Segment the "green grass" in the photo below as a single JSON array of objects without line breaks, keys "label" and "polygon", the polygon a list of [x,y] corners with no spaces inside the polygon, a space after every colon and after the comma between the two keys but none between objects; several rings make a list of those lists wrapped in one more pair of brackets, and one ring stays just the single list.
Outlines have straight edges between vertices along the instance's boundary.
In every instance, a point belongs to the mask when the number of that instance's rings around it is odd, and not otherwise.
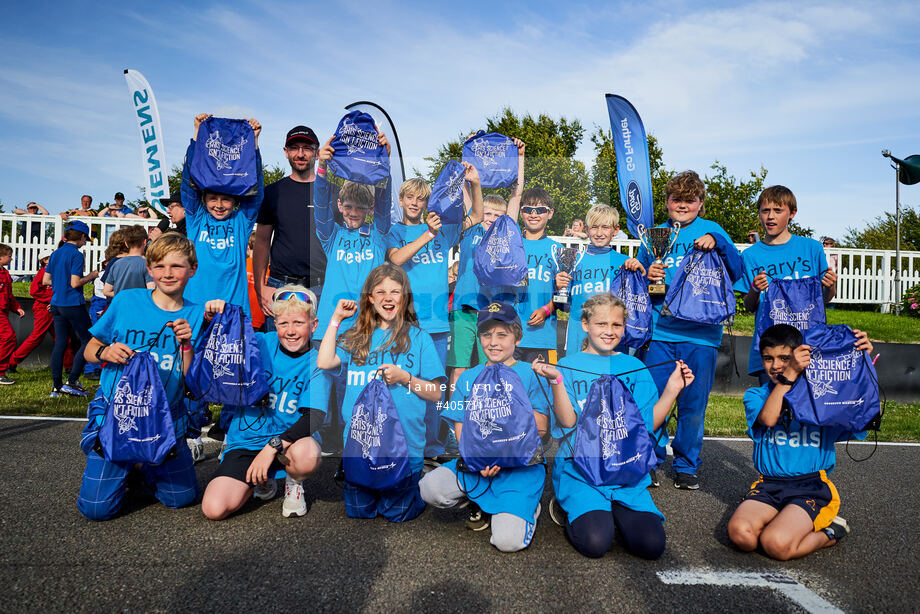
[{"label": "green grass", "polygon": [[[23,281],[19,281],[17,282],[13,282],[13,293],[15,297],[22,298],[30,298],[29,290],[31,282]],[[83,287],[83,291],[84,297],[88,300],[92,299],[94,287],[91,282]]]},{"label": "green grass", "polygon": [[[882,342],[911,343],[920,343],[920,319],[902,315],[884,314],[866,311],[857,311],[837,309],[830,309],[826,311],[828,324],[846,324],[852,328],[868,332],[870,340]],[[734,333],[744,335],[753,335],[755,320],[754,315],[745,313],[737,316],[732,329]]]},{"label": "green grass", "polygon": [[[85,417],[88,399],[66,396],[56,399],[48,398],[51,388],[50,368],[34,371],[21,370],[10,376],[18,383],[0,388],[0,415],[27,415]],[[705,431],[706,436],[724,436],[745,437],[747,428],[741,397],[711,395],[707,409]],[[920,441],[920,403],[905,404],[888,402],[878,439],[882,441]],[[84,385],[94,393],[97,384],[84,378]],[[218,406],[211,406],[215,420],[219,414]],[[672,420],[669,427],[672,433],[674,424]]]}]

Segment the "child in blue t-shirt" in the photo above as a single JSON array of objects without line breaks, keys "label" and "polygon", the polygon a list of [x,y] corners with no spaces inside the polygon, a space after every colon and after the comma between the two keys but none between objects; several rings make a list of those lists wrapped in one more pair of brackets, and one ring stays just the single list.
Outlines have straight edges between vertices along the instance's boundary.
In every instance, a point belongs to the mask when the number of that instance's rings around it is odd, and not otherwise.
[{"label": "child in blue t-shirt", "polygon": [[200,114],[195,117],[194,124],[195,133],[189,146],[183,168],[181,191],[181,199],[186,213],[187,236],[194,242],[200,265],[200,273],[189,281],[187,295],[190,300],[201,303],[218,296],[225,298],[227,302],[240,306],[248,317],[251,313],[248,292],[248,282],[246,274],[246,261],[248,241],[257,217],[263,196],[263,179],[261,155],[257,144],[262,125],[254,119],[247,120],[254,131],[256,151],[257,181],[256,188],[242,197],[208,191],[202,192],[192,183],[189,172],[189,161],[192,156],[200,124],[209,118],[211,114]]},{"label": "child in blue t-shirt", "polygon": [[147,241],[147,231],[141,226],[131,226],[117,231],[112,235],[113,241],[117,240],[124,244],[126,251],[125,255],[112,259],[106,269],[104,280],[103,295],[109,299],[113,298],[116,294],[125,289],[140,288],[154,289],[154,284],[147,270],[144,252]]},{"label": "child in blue t-shirt", "polygon": [[217,469],[203,496],[202,513],[211,520],[221,520],[240,509],[253,495],[266,500],[274,498],[277,486],[276,478],[285,476],[285,495],[281,510],[284,517],[305,516],[307,509],[302,481],[318,468],[320,461],[320,444],[311,436],[323,423],[332,382],[331,374],[316,367],[317,351],[311,347],[311,337],[317,325],[315,314],[316,297],[312,292],[301,286],[286,286],[275,291],[272,307],[277,331],[256,334],[270,391],[267,405],[236,407],[226,436],[227,448]]},{"label": "child in blue t-shirt", "polygon": [[[585,556],[599,559],[609,550],[617,535],[628,551],[641,558],[658,559],[665,549],[664,517],[655,505],[647,489],[652,480],[646,475],[633,485],[611,485],[595,486],[586,479],[573,460],[576,424],[587,400],[592,383],[600,375],[615,374],[632,395],[650,434],[662,428],[670,409],[682,388],[693,383],[694,375],[684,362],[677,359],[660,399],[654,382],[642,363],[637,358],[615,351],[625,330],[626,307],[620,298],[602,292],[587,300],[580,311],[580,323],[586,334],[585,350],[561,358],[557,367],[544,362],[534,362],[533,371],[549,380],[552,388],[554,416],[553,435],[559,440],[560,446],[555,458],[552,478],[555,495],[550,511],[554,521],[563,525],[574,547]],[[557,502],[562,511],[555,509]]]},{"label": "child in blue t-shirt", "polygon": [[[676,433],[671,444],[674,454],[672,466],[676,474],[674,485],[680,489],[695,490],[699,488],[698,472],[701,462],[700,454],[703,440],[705,412],[713,383],[718,351],[721,344],[722,326],[697,323],[661,315],[664,295],[652,295],[654,328],[645,360],[646,364],[652,365],[682,359],[697,376],[693,384],[684,391],[679,402]],[[653,256],[644,245],[639,249],[638,258],[648,270],[649,281],[670,284],[684,257],[695,248],[706,251],[715,250],[721,258],[733,283],[743,276],[743,266],[738,251],[725,231],[716,223],[700,217],[704,212],[705,186],[695,171],[685,171],[674,176],[666,186],[669,221],[658,226],[672,229],[673,246],[661,264],[653,264]],[[659,391],[663,391],[671,372],[669,363],[659,367],[651,366],[650,371]],[[662,445],[657,450],[660,465],[666,458],[666,447]],[[679,223],[679,233],[674,229]]]},{"label": "child in blue t-shirt", "polygon": [[[448,318],[448,260],[451,249],[458,244],[463,233],[482,221],[482,195],[478,171],[470,163],[463,163],[466,169],[465,178],[471,188],[472,206],[468,215],[464,217],[461,224],[442,224],[438,214],[428,213],[423,224],[422,220],[432,190],[425,181],[419,178],[408,179],[399,189],[399,203],[403,210],[403,221],[391,227],[387,239],[387,260],[407,271],[412,290],[413,304],[421,329],[430,335],[440,358],[442,367],[446,368],[449,323]],[[444,445],[439,434],[441,423],[436,407],[430,405],[426,414],[426,458],[437,457],[444,453]]]},{"label": "child in blue t-shirt", "polygon": [[[98,277],[98,271],[93,271],[84,276],[85,256],[79,251],[89,239],[90,228],[83,221],[71,221],[64,230],[62,243],[51,255],[41,283],[52,288],[50,311],[53,318],[55,342],[51,358],[53,386],[50,398],[56,398],[63,394],[75,396],[87,396],[87,390],[78,382],[85,366],[84,351],[91,337],[89,330],[91,325],[83,294],[83,286]],[[68,380],[63,382],[63,361],[68,342],[72,335],[79,337],[81,345],[75,356]]]},{"label": "child in blue t-shirt", "polygon": [[[183,401],[185,375],[191,363],[194,344],[205,318],[223,310],[224,300],[213,300],[201,306],[184,299],[183,292],[189,279],[196,273],[197,263],[194,246],[189,240],[175,233],[167,233],[152,243],[146,251],[147,266],[156,286],[154,290],[132,289],[120,292],[90,331],[92,336],[85,350],[86,360],[104,364],[98,392],[88,408],[88,422],[83,432],[81,447],[88,457],[77,502],[80,512],[90,520],[106,520],[114,517],[121,508],[130,472],[135,471],[153,488],[155,496],[167,507],[178,508],[192,503],[197,495],[197,480],[190,451],[182,438],[186,431],[188,419]],[[122,367],[137,351],[148,351],[157,365],[174,422],[174,431],[179,442],[164,462],[155,466],[107,461],[98,445],[98,436],[110,397],[123,373]]]},{"label": "child in blue t-shirt", "polygon": [[621,266],[645,273],[645,269],[636,258],[628,258],[614,249],[612,242],[619,229],[619,214],[617,210],[607,205],[599,204],[591,208],[586,215],[589,243],[585,250],[579,253],[574,269],[570,272],[562,271],[556,274],[556,288],[569,287],[569,318],[566,334],[566,352],[574,354],[582,350],[585,337],[581,324],[581,309],[586,300],[599,293],[609,293],[611,281]]},{"label": "child in blue t-shirt", "polygon": [[[765,305],[761,305],[761,297],[768,287],[771,279],[798,279],[820,276],[824,290],[824,302],[829,303],[835,294],[837,277],[836,272],[830,268],[822,244],[813,239],[792,234],[788,228],[797,211],[797,204],[794,194],[786,187],[778,185],[769,187],[762,192],[757,203],[761,223],[764,233],[761,240],[747,248],[741,253],[745,274],[735,285],[735,290],[744,293],[745,308],[755,314],[760,309],[770,309]],[[761,385],[770,380],[763,368],[759,353],[755,348],[757,339],[763,331],[755,330],[748,361],[748,373],[759,377]]]},{"label": "child in blue t-shirt", "polygon": [[[771,381],[759,387],[747,389],[744,400],[749,435],[754,442],[753,461],[760,478],[754,482],[727,524],[729,537],[742,551],[749,552],[760,546],[769,557],[779,560],[798,558],[822,548],[834,545],[851,532],[846,520],[838,516],[840,500],[836,487],[827,477],[835,465],[835,442],[855,437],[863,439],[866,432],[852,433],[839,428],[804,425],[793,418],[783,419],[784,396],[811,362],[811,348],[803,343],[802,334],[792,326],[780,323],[765,330],[760,339],[761,359]],[[854,331],[857,335],[856,350],[871,352],[872,346],[865,333]]]},{"label": "child in blue t-shirt", "polygon": [[[426,402],[436,402],[441,399],[445,374],[430,336],[419,328],[417,319],[410,303],[411,292],[407,274],[403,269],[390,263],[374,268],[367,277],[358,301],[340,299],[327,327],[318,353],[317,364],[321,369],[333,370],[342,369],[346,378],[346,387],[341,410],[345,429],[342,440],[347,441],[352,422],[354,403],[368,382],[382,378],[393,396],[408,448],[411,475],[404,486],[386,490],[369,489],[351,482],[345,474],[344,493],[346,514],[353,518],[373,518],[379,515],[394,523],[413,519],[423,511],[424,503],[419,495],[418,484],[422,472],[425,441],[425,422]],[[354,326],[339,337],[338,332],[342,322],[358,314]]]},{"label": "child in blue t-shirt", "polygon": [[[545,483],[546,469],[543,463],[523,467],[507,468],[492,466],[475,473],[459,468],[456,459],[429,472],[420,483],[422,498],[428,503],[440,508],[451,508],[466,498],[470,501],[471,511],[468,527],[479,532],[491,526],[491,544],[503,552],[513,552],[526,548],[531,542],[540,512],[540,501]],[[504,364],[512,368],[520,377],[533,410],[535,427],[541,435],[547,431],[549,410],[545,398],[539,390],[537,380],[529,364],[515,359],[514,352],[522,337],[521,320],[512,306],[502,303],[493,303],[478,312],[478,334],[488,362],[464,371],[442,417],[452,423],[458,442],[461,436],[462,424],[476,379],[487,365]]]},{"label": "child in blue t-shirt", "polygon": [[[518,180],[508,201],[498,194],[490,194],[483,197],[483,213],[481,222],[472,226],[464,233],[460,244],[458,273],[453,299],[450,306],[450,333],[447,356],[447,366],[450,371],[448,396],[455,386],[460,374],[474,364],[485,364],[486,358],[478,341],[476,324],[478,311],[492,301],[483,293],[473,269],[473,257],[486,232],[499,217],[506,214],[513,219],[517,219],[522,196],[526,146],[522,140],[514,138],[513,142],[518,149]],[[471,208],[469,191],[464,190],[465,207]]]},{"label": "child in blue t-shirt", "polygon": [[521,217],[523,228],[524,247],[527,259],[528,273],[528,285],[521,299],[515,306],[517,312],[523,324],[521,343],[515,351],[515,358],[530,363],[541,355],[551,363],[557,362],[557,320],[553,300],[555,277],[558,271],[556,255],[563,246],[546,235],[546,226],[553,216],[553,199],[547,191],[539,188],[525,190],[522,196]]},{"label": "child in blue t-shirt", "polygon": [[[390,229],[390,210],[391,206],[389,180],[376,186],[370,186],[346,180],[339,189],[326,178],[327,165],[335,153],[330,139],[317,153],[318,160],[313,195],[316,232],[327,258],[325,281],[318,309],[318,330],[325,331],[339,302],[343,300],[358,300],[362,286],[370,271],[385,261],[387,235]],[[380,132],[377,139],[389,154],[390,147],[384,134]],[[353,326],[354,321],[341,322],[341,333]],[[341,213],[343,220],[341,224],[335,222],[335,208]],[[366,219],[373,212],[373,223],[369,224]]]}]

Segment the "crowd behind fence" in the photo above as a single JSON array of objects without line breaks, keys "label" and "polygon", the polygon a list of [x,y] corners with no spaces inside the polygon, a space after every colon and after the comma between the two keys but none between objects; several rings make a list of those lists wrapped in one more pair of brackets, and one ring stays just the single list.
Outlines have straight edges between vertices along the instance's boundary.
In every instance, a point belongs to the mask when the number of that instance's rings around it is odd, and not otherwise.
[{"label": "crowd behind fence", "polygon": [[[920,282],[920,251],[902,251],[900,259],[901,280],[899,293],[895,287],[895,251],[840,248],[824,248],[829,261],[836,269],[839,276],[834,304],[878,304],[883,312],[888,312],[893,303],[899,302],[906,289]],[[56,248],[66,222],[56,215],[28,215],[0,214],[0,241],[14,248],[10,270],[12,277],[35,275],[41,255]],[[159,219],[81,217],[90,227],[92,239],[82,250],[86,256],[86,271],[97,270],[103,259],[109,236],[120,227],[138,225],[148,228],[158,224]],[[636,239],[614,240],[615,249],[633,257],[641,244]],[[588,240],[566,237],[550,237],[566,246],[575,247],[586,245]],[[742,251],[751,245],[739,243],[735,246]],[[451,255],[451,265],[457,257],[457,249]]]}]

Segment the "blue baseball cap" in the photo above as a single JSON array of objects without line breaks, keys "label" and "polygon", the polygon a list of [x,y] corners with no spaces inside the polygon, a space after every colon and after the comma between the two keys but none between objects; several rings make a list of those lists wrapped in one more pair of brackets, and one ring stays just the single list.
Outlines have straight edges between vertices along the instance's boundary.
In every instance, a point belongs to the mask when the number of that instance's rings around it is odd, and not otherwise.
[{"label": "blue baseball cap", "polygon": [[66,230],[76,230],[86,234],[88,238],[90,234],[90,229],[86,223],[77,220],[69,222],[65,229]]},{"label": "blue baseball cap", "polygon": [[506,303],[494,302],[479,310],[477,320],[477,331],[482,328],[484,324],[491,320],[494,320],[510,324],[521,324],[520,318],[514,308]]}]

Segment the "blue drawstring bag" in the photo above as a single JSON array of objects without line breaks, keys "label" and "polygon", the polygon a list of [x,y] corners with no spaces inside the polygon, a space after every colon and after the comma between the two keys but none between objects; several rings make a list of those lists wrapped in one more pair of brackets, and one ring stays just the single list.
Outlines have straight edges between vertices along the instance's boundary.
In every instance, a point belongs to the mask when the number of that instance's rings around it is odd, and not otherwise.
[{"label": "blue drawstring bag", "polygon": [[474,254],[473,268],[479,283],[485,287],[517,286],[527,279],[528,270],[522,235],[517,225],[509,215],[501,215],[487,230]]},{"label": "blue drawstring bag", "polygon": [[586,402],[576,424],[573,460],[580,473],[594,486],[634,486],[655,467],[657,462],[650,434],[632,395],[615,375],[603,375],[592,383]]},{"label": "blue drawstring bag", "polygon": [[513,184],[517,179],[519,153],[517,148],[509,137],[496,133],[486,133],[481,130],[464,142],[462,149],[462,161],[472,164],[478,171],[482,187],[487,188],[507,187]]},{"label": "blue drawstring bag", "polygon": [[199,189],[237,196],[246,195],[257,188],[259,174],[254,133],[247,120],[210,117],[199,126],[196,139],[188,161],[190,177]]},{"label": "blue drawstring bag", "polygon": [[411,476],[408,444],[392,395],[383,381],[376,378],[368,383],[359,395],[354,406],[343,454],[343,468],[347,481],[372,490],[391,490],[405,483]]},{"label": "blue drawstring bag", "polygon": [[665,297],[660,314],[692,322],[711,325],[732,325],[736,310],[736,305],[732,284],[725,266],[721,258],[715,250],[704,251],[694,248],[682,260]]},{"label": "blue drawstring bag", "polygon": [[148,351],[136,352],[130,359],[115,387],[107,406],[98,437],[105,459],[111,462],[161,464],[177,442],[171,413],[165,389],[161,380],[157,364]]},{"label": "blue drawstring bag", "polygon": [[[812,348],[811,361],[804,373],[805,377],[799,377],[785,396],[791,414],[799,423],[818,426],[838,427],[853,433],[865,430],[880,414],[881,409],[877,374],[865,351],[855,350],[856,337],[847,325],[828,326],[819,324],[803,332],[804,342]],[[874,428],[879,428],[876,421]]]},{"label": "blue drawstring bag", "polygon": [[503,364],[487,365],[476,378],[466,404],[459,443],[460,467],[465,470],[476,472],[491,466],[498,466],[504,469],[527,466],[544,462],[543,451],[532,407],[522,380],[514,370]]},{"label": "blue drawstring bag", "polygon": [[759,353],[759,338],[766,329],[775,324],[788,324],[803,332],[817,325],[825,325],[826,319],[821,280],[817,276],[799,279],[771,279],[767,289],[763,294],[757,313],[754,337],[754,351]]},{"label": "blue drawstring bag", "polygon": [[450,160],[438,176],[432,188],[431,194],[427,208],[429,212],[437,214],[443,224],[458,224],[462,222],[464,215],[463,197],[462,190],[464,182],[465,169],[460,163]]},{"label": "blue drawstring bag", "polygon": [[651,340],[652,332],[652,310],[647,279],[638,271],[631,271],[621,266],[616,277],[611,281],[610,292],[622,300],[626,305],[627,314],[624,333],[621,343],[628,347],[638,349],[644,346]]},{"label": "blue drawstring bag", "polygon": [[269,391],[259,348],[250,320],[239,306],[227,303],[222,313],[215,314],[204,335],[199,338],[191,364],[185,378],[187,388],[196,401],[234,405],[256,405]]},{"label": "blue drawstring bag", "polygon": [[390,176],[389,156],[385,148],[378,143],[378,132],[371,115],[356,110],[345,115],[338,124],[331,144],[335,151],[333,158],[327,163],[334,174],[343,179],[365,184],[373,185]]}]

